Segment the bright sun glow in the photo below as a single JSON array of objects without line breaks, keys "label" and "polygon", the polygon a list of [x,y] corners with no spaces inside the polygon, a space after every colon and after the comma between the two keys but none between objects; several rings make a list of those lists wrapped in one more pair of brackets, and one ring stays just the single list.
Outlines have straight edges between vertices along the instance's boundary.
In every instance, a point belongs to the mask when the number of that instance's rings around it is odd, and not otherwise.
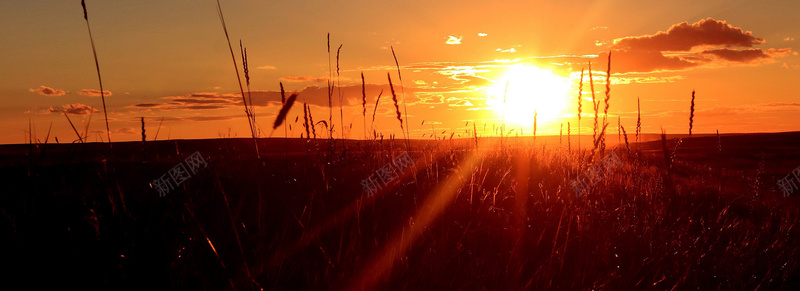
[{"label": "bright sun glow", "polygon": [[560,116],[567,105],[567,98],[570,87],[569,79],[558,76],[551,71],[528,65],[515,65],[510,67],[504,76],[495,82],[495,85],[488,89],[487,104],[493,108],[499,118],[504,118],[507,128],[521,126],[532,129],[534,118],[534,112],[538,113],[537,121],[540,132],[542,127]]}]

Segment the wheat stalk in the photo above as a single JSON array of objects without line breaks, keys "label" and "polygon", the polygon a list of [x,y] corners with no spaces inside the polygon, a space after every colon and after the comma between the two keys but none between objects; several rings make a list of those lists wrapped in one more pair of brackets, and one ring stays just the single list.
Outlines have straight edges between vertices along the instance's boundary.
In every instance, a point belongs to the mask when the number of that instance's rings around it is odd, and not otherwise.
[{"label": "wheat stalk", "polygon": [[362,110],[363,126],[364,138],[366,141],[366,103],[365,84],[365,80],[364,75],[362,70],[361,74],[362,86]]},{"label": "wheat stalk", "polygon": [[[611,73],[610,75],[611,63],[611,52],[609,52],[608,57],[607,63],[606,82],[605,100],[604,101],[605,105],[603,123],[606,124],[607,122],[608,112],[610,104],[609,105],[610,99],[610,79]],[[603,136],[601,151],[603,153],[605,153],[606,144],[605,139],[605,133],[601,136]]]},{"label": "wheat stalk", "polygon": [[[403,98],[403,102],[405,118],[408,121],[406,102],[406,98],[404,91],[404,86],[400,69],[398,60],[397,59],[393,46],[390,46],[396,66],[401,86],[401,93]],[[408,127],[406,127],[406,141],[408,147],[408,139],[410,134],[408,131],[411,129]]]},{"label": "wheat stalk", "polygon": [[567,126],[568,132],[568,151],[571,152],[571,125],[569,121]]},{"label": "wheat stalk", "polygon": [[377,97],[375,105],[373,112],[371,125],[371,129],[375,130],[374,129],[374,124],[377,108],[380,101],[381,95],[382,97],[383,90],[381,90],[378,97]]},{"label": "wheat stalk", "polygon": [[306,102],[303,103],[304,115],[304,123],[303,123],[306,133],[307,140],[311,138],[310,128],[309,127],[308,111],[308,107],[306,103]]},{"label": "wheat stalk", "polygon": [[636,135],[636,143],[639,143],[639,137],[641,130],[641,116],[640,103],[640,99],[637,95],[637,116]]},{"label": "wheat stalk", "polygon": [[597,144],[598,126],[599,104],[596,99],[593,81],[593,75],[591,67],[591,62],[589,62],[589,70],[590,88],[592,96],[593,108],[595,114],[594,115],[594,119],[593,140],[593,144]]},{"label": "wheat stalk", "polygon": [[625,142],[627,153],[630,154],[630,149],[627,134],[625,130],[624,126],[620,125],[620,128],[623,134]]},{"label": "wheat stalk", "polygon": [[693,125],[693,121],[695,109],[695,90],[692,91],[692,96],[690,109],[689,128],[689,134],[691,137],[692,133]]},{"label": "wheat stalk", "polygon": [[247,95],[249,104],[250,112],[251,123],[253,127],[253,131],[257,136],[258,132],[254,108],[253,105],[251,92],[250,87],[250,81],[249,68],[246,48],[243,47],[241,39],[240,41],[240,51],[242,58],[243,71],[245,76],[246,83],[247,89]]},{"label": "wheat stalk", "polygon": [[399,122],[400,122],[401,131],[405,136],[405,129],[404,131],[403,121],[401,117],[401,115],[398,104],[398,100],[394,89],[393,86],[391,78],[390,73],[387,73],[387,75],[389,83],[392,96],[392,98],[396,111],[396,117]]},{"label": "wheat stalk", "polygon": [[[286,102],[281,108],[279,112],[273,125],[273,131],[284,122],[288,113],[296,99],[298,95],[297,93],[293,93],[287,100]],[[272,135],[271,133],[270,136]]]}]

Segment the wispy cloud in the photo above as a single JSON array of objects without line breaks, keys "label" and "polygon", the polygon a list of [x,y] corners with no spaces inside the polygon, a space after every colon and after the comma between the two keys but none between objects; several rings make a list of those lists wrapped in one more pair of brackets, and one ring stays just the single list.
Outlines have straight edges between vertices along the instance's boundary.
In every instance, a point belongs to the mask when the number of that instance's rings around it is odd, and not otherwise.
[{"label": "wispy cloud", "polygon": [[278,69],[274,66],[270,65],[263,65],[265,66],[260,66],[256,68],[259,69],[273,70]]},{"label": "wispy cloud", "polygon": [[458,36],[458,37],[450,35],[447,40],[446,43],[446,44],[453,45],[460,45],[463,38],[462,36]]},{"label": "wispy cloud", "polygon": [[286,82],[307,82],[320,83],[325,82],[329,79],[325,78],[319,78],[311,76],[287,76],[285,77],[281,77],[280,80]]},{"label": "wispy cloud", "polygon": [[65,105],[58,107],[51,107],[46,111],[49,113],[59,113],[66,112],[69,114],[79,115],[88,114],[99,111],[94,108],[84,104],[77,103],[75,104],[71,104]]},{"label": "wispy cloud", "polygon": [[[241,93],[198,92],[181,96],[169,96],[161,98],[164,102],[153,102],[139,103],[128,106],[130,108],[145,110],[150,109],[157,109],[162,111],[181,110],[203,110],[243,107]],[[309,104],[324,107],[328,107],[328,97],[327,88],[314,85],[306,87],[299,91],[299,98]],[[258,107],[280,106],[281,102],[280,91],[264,90],[251,91],[252,105]],[[351,104],[361,104],[361,84],[341,86],[344,106]],[[368,102],[374,102],[381,90],[386,94],[390,90],[388,84],[366,84],[365,89]],[[420,92],[434,92],[434,89],[406,87],[405,91],[409,102],[418,100],[416,94]],[[400,86],[395,85],[395,90],[400,90]],[[338,102],[334,102],[333,106],[338,106]]]},{"label": "wispy cloud", "polygon": [[[99,90],[91,89],[83,89],[79,91],[78,94],[88,96],[97,97],[101,96],[100,92]],[[104,90],[103,93],[104,96],[112,96],[112,92],[107,90]]]},{"label": "wispy cloud", "polygon": [[30,92],[34,92],[42,95],[51,96],[62,96],[68,93],[64,90],[60,90],[54,89],[50,87],[44,86],[40,86],[39,88],[35,89],[29,89]]}]

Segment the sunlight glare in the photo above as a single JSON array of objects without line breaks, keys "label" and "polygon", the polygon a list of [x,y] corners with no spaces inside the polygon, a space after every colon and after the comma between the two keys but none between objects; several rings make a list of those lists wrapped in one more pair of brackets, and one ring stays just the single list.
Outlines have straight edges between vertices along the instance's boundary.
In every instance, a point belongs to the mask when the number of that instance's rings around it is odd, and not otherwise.
[{"label": "sunlight glare", "polygon": [[498,118],[504,118],[508,128],[518,126],[533,128],[534,111],[538,112],[538,131],[542,131],[542,126],[561,116],[562,112],[566,107],[570,86],[569,79],[557,75],[551,71],[534,66],[518,64],[509,67],[505,75],[495,82],[494,86],[488,88],[487,104],[492,107]]}]

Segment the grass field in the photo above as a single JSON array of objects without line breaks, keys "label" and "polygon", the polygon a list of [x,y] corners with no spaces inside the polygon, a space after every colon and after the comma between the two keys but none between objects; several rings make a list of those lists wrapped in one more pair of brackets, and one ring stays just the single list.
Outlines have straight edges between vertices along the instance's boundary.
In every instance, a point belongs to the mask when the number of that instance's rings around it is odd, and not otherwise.
[{"label": "grass field", "polygon": [[[115,143],[110,153],[107,144],[52,144],[0,146],[0,166],[5,182],[1,202],[5,265],[15,267],[7,278],[24,284],[142,289],[293,290],[346,289],[432,290],[603,289],[711,290],[768,289],[796,290],[800,285],[799,210],[797,196],[784,197],[775,187],[776,180],[800,166],[800,133],[689,136],[670,136],[638,144],[609,146],[624,164],[608,169],[583,195],[577,195],[570,182],[593,166],[590,150],[569,149],[555,137],[507,138],[500,147],[498,139],[411,140],[407,151],[405,141],[358,141],[291,139],[259,139],[261,159],[256,159],[252,139],[180,140],[147,142],[143,156],[142,143]],[[162,196],[150,184],[197,151],[205,163],[180,185]],[[396,171],[397,176],[374,193],[365,193],[362,181],[407,152],[414,165]]]}]

